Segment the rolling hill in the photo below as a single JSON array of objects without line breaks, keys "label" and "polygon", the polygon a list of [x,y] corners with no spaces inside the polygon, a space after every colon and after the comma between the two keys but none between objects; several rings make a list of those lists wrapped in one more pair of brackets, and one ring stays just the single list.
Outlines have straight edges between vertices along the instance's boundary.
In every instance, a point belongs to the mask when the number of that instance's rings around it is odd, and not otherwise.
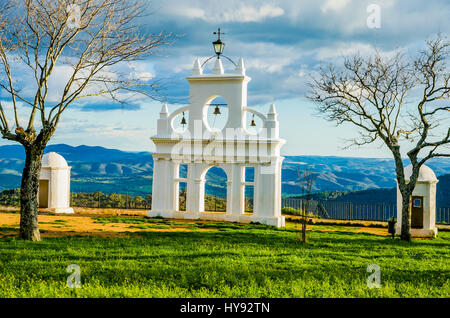
[{"label": "rolling hill", "polygon": [[[384,188],[380,189],[371,189],[359,191],[350,191],[329,193],[329,192],[324,193],[324,192],[313,194],[312,198],[320,200],[321,199],[325,199],[333,201],[372,204],[377,204],[381,203],[395,205],[396,203],[396,188]],[[450,207],[450,174],[438,176],[439,181],[437,188],[436,198],[438,207]]]},{"label": "rolling hill", "polygon": [[[64,156],[72,167],[72,192],[82,192],[127,193],[133,195],[143,195],[151,193],[153,168],[153,160],[150,152],[128,152],[100,147],[81,146],[75,147],[63,144],[47,146],[46,152],[56,152]],[[334,191],[359,191],[371,189],[395,188],[394,161],[391,159],[334,157],[318,156],[286,156],[282,168],[282,189],[283,195],[289,196],[302,194],[298,179],[298,171],[308,167],[317,177],[313,192]],[[25,155],[23,149],[20,145],[6,145],[0,147],[0,190],[15,188],[19,188]],[[217,168],[212,168],[207,175],[207,193],[221,196],[225,195],[226,176],[222,170]],[[427,163],[435,172],[438,177],[450,173],[450,158],[440,158],[431,160]],[[450,184],[443,182],[437,187],[446,193],[450,193]]]}]

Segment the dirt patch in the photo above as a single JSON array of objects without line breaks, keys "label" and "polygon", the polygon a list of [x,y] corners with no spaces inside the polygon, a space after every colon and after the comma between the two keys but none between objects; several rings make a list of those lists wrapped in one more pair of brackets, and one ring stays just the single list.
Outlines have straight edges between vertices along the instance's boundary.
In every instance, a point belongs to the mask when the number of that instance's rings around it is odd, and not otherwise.
[{"label": "dirt patch", "polygon": [[[138,235],[138,232],[165,232],[188,231],[216,231],[215,227],[201,228],[192,227],[192,224],[198,223],[198,221],[192,220],[171,220],[169,224],[150,223],[142,223],[142,217],[147,214],[142,211],[126,210],[118,211],[111,209],[101,209],[103,210],[82,208],[82,210],[75,209],[76,213],[71,215],[57,215],[49,213],[45,211],[41,211],[39,215],[39,225],[42,237],[92,236],[103,237],[107,238],[112,237],[126,237]],[[337,222],[330,226],[308,226],[308,231],[345,231],[351,233],[368,233],[383,236],[388,236],[387,228],[375,227],[344,226],[343,223],[338,229],[336,226],[343,222]],[[14,210],[0,212],[0,237],[13,237],[18,235],[20,216],[18,213],[10,213]],[[299,229],[300,225],[296,221],[287,223],[287,227]],[[98,217],[116,217],[111,219],[111,222],[99,222]],[[288,216],[287,221],[291,220],[296,217]],[[207,221],[200,221],[203,223],[210,223]],[[136,218],[136,224],[132,221]],[[124,222],[121,222],[122,217]]]},{"label": "dirt patch", "polygon": [[[372,227],[386,227],[387,229],[388,223],[389,222],[377,221],[355,220],[341,220],[327,219],[311,218],[307,218],[309,219],[307,220],[312,222],[312,224],[320,225],[324,224],[331,225],[347,225],[351,226]],[[299,216],[287,215],[286,215],[286,220],[296,222],[298,222],[303,218]]]},{"label": "dirt patch", "polygon": [[[98,215],[90,212],[90,216],[76,214],[70,215],[52,215],[44,212],[39,214],[38,219],[42,237],[52,237],[73,236],[77,235],[86,236],[111,237],[124,237],[132,235],[137,232],[147,231],[160,232],[190,231],[194,230],[186,226],[186,223],[192,223],[183,221],[183,224],[170,226],[169,228],[142,228],[136,227],[136,224],[122,223],[97,223],[95,217],[106,216],[106,214],[102,214]],[[19,214],[6,213],[0,212],[0,237],[13,236],[17,236],[18,232],[20,218]],[[215,229],[195,229],[195,231],[210,231]],[[128,216],[121,215],[125,218]]]},{"label": "dirt patch", "polygon": [[[360,233],[365,233],[377,235],[382,236],[390,236],[387,228],[369,227],[363,227],[344,225],[334,224],[336,225],[315,225],[307,224],[307,231],[320,232],[337,232]],[[293,223],[287,222],[287,228],[291,227],[291,228],[301,232],[301,225],[297,223]]]}]

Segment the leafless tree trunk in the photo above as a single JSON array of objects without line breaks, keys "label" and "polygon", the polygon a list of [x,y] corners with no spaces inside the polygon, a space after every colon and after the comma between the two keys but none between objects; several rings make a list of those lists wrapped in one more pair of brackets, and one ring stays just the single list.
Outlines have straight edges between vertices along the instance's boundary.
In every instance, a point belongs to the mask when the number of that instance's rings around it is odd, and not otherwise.
[{"label": "leafless tree trunk", "polygon": [[[12,107],[8,108],[0,104],[0,131],[2,138],[20,143],[25,149],[26,157],[21,186],[21,208],[20,237],[27,240],[40,240],[38,225],[38,204],[37,197],[41,162],[45,147],[54,133],[63,113],[69,106],[83,98],[92,98],[102,96],[124,103],[127,97],[124,92],[142,93],[151,98],[158,87],[157,82],[120,73],[117,67],[144,58],[172,40],[171,34],[141,34],[137,20],[145,14],[146,0],[13,0],[0,5],[0,89],[10,96]],[[64,67],[70,70],[63,90],[59,92],[50,91],[49,82],[57,67]],[[32,75],[27,80],[28,84],[33,83],[33,94],[19,86],[23,75],[21,67],[25,67]],[[49,101],[48,93],[59,94],[56,100]],[[26,110],[28,114],[26,125],[21,117]]]},{"label": "leafless tree trunk", "polygon": [[[308,98],[317,104],[320,112],[325,118],[338,124],[349,123],[359,128],[359,137],[351,140],[350,144],[359,146],[381,140],[391,151],[395,161],[396,178],[403,201],[401,240],[410,240],[410,204],[411,196],[417,181],[420,167],[428,160],[435,157],[450,157],[449,88],[450,74],[448,68],[450,42],[439,35],[435,39],[428,41],[425,48],[412,58],[408,58],[400,52],[392,57],[385,57],[378,53],[371,57],[364,58],[358,55],[346,59],[343,69],[338,70],[332,65],[321,68],[319,75],[311,81]],[[405,179],[401,148],[401,142],[413,144],[405,152],[412,166],[412,173],[408,183]]]}]

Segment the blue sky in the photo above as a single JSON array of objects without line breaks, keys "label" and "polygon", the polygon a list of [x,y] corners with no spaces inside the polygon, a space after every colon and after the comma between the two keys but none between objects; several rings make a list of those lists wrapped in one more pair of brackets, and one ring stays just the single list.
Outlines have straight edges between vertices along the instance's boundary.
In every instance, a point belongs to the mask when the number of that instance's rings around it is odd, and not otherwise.
[{"label": "blue sky", "polygon": [[[150,4],[151,14],[142,21],[144,31],[156,33],[160,31],[171,32],[180,36],[174,44],[159,51],[147,60],[128,66],[132,71],[142,74],[150,74],[165,83],[164,97],[169,103],[169,111],[188,103],[189,88],[185,77],[190,75],[195,58],[205,59],[213,54],[211,42],[216,39],[212,32],[220,26],[226,34],[222,38],[226,43],[225,54],[234,60],[244,57],[247,73],[252,79],[249,85],[249,106],[266,113],[270,104],[275,102],[279,115],[281,136],[287,140],[282,152],[286,155],[325,155],[371,157],[391,157],[390,153],[380,144],[343,150],[344,139],[356,136],[357,132],[352,126],[337,127],[317,116],[314,106],[305,100],[306,83],[322,63],[339,62],[347,55],[356,53],[369,54],[376,48],[386,54],[399,50],[414,53],[427,39],[437,33],[450,34],[450,1],[399,0],[369,1],[354,0],[260,1],[152,0]],[[95,145],[132,151],[153,151],[153,144],[149,139],[156,131],[156,123],[161,104],[142,97],[134,97],[129,106],[116,105],[106,100],[86,101],[67,110],[50,144],[65,143],[72,145]],[[372,3],[381,7],[381,27],[376,29],[367,27],[368,7]],[[58,79],[65,77],[62,71],[54,77],[54,90],[58,90]],[[225,68],[231,69],[232,65],[224,63]],[[8,142],[1,140],[0,145]]]}]

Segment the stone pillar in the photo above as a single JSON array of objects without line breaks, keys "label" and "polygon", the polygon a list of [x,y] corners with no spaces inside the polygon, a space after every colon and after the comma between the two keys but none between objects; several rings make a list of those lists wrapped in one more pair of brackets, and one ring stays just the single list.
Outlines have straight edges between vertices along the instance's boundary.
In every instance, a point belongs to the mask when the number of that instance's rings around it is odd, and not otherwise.
[{"label": "stone pillar", "polygon": [[231,214],[234,216],[241,216],[244,212],[244,196],[243,173],[243,168],[240,164],[235,164],[232,168],[232,184],[231,195],[233,199],[231,203],[232,207],[231,208]]},{"label": "stone pillar", "polygon": [[194,211],[194,202],[195,198],[193,197],[195,188],[194,186],[193,179],[195,164],[191,163],[188,168],[188,172],[186,190],[186,212],[190,212]]},{"label": "stone pillar", "polygon": [[262,223],[279,227],[285,226],[284,216],[281,215],[281,167],[282,159],[277,159],[269,166],[258,167],[257,172],[258,170],[257,176],[255,176],[255,195],[257,199],[253,217],[255,221],[258,221]]},{"label": "stone pillar", "polygon": [[260,207],[259,203],[260,189],[260,181],[261,167],[260,165],[256,165],[254,169],[254,189],[253,208],[253,214],[256,215],[257,215],[257,211],[258,211]]},{"label": "stone pillar", "polygon": [[166,166],[166,173],[164,177],[165,181],[165,193],[164,197],[166,198],[165,207],[165,211],[169,212],[173,212],[177,210],[177,204],[176,200],[178,192],[177,193],[178,186],[178,182],[175,182],[177,171],[178,165],[171,160],[166,158],[165,162]]},{"label": "stone pillar", "polygon": [[166,165],[165,166],[165,161],[161,158],[155,158],[154,161],[153,173],[152,194],[152,212],[162,212],[164,209],[164,199],[165,197],[163,189],[164,178]]},{"label": "stone pillar", "polygon": [[204,212],[204,200],[205,184],[205,180],[202,175],[203,169],[201,164],[192,163],[189,169],[188,175],[187,190],[187,206],[185,218],[199,218],[200,212]]},{"label": "stone pillar", "polygon": [[232,180],[231,182],[230,180],[226,182],[227,186],[227,204],[226,211],[227,215],[231,215],[232,213],[232,206],[233,202],[232,197]]},{"label": "stone pillar", "polygon": [[200,212],[204,212],[204,196],[205,180],[199,179],[191,180],[188,184],[190,185],[188,192],[189,208],[186,212],[192,215],[190,216],[186,215],[185,218],[199,218]]}]

